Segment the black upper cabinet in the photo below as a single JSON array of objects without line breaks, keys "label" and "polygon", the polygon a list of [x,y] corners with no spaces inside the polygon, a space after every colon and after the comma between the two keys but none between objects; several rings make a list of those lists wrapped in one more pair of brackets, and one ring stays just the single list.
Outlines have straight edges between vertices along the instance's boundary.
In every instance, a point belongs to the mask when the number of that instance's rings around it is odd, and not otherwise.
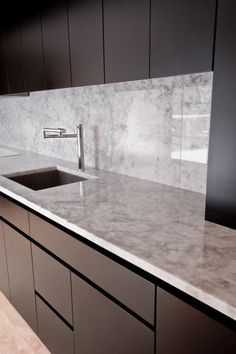
[{"label": "black upper cabinet", "polygon": [[67,0],[62,1],[48,0],[42,7],[42,27],[43,43],[45,66],[46,84],[46,88],[49,89],[67,87],[71,86],[70,54],[69,49],[68,17]]},{"label": "black upper cabinet", "polygon": [[208,180],[206,206],[206,218],[211,221],[219,223],[236,229],[236,162],[235,158],[236,144],[236,119],[235,115],[236,107],[235,82],[236,78],[236,47],[235,43],[236,33],[236,4],[235,0],[219,0],[218,16],[217,35],[215,57],[215,67],[213,88],[212,107],[208,168]]},{"label": "black upper cabinet", "polygon": [[8,92],[7,74],[6,70],[5,55],[3,48],[2,33],[0,33],[0,95],[7,94]]},{"label": "black upper cabinet", "polygon": [[8,93],[20,93],[25,92],[25,83],[24,70],[22,50],[21,33],[21,25],[22,17],[21,10],[18,6],[14,6],[14,12],[10,8],[9,4],[4,13],[4,18],[2,22],[3,28],[3,42],[6,64],[7,73],[8,77]]},{"label": "black upper cabinet", "polygon": [[46,88],[45,82],[44,61],[43,56],[42,35],[41,28],[40,9],[35,2],[33,7],[29,9],[29,5],[25,6],[24,17],[22,22],[21,31],[23,53],[26,87],[27,91],[31,91],[42,90]]},{"label": "black upper cabinet", "polygon": [[71,58],[72,80],[72,86],[83,86],[93,84],[99,84],[104,83],[103,47],[103,23],[102,4],[102,0],[94,0],[90,1],[86,0],[69,0],[69,28],[70,38]]},{"label": "black upper cabinet", "polygon": [[149,34],[150,0],[119,0],[104,0],[104,18],[105,62],[105,82],[111,82],[144,79],[149,77]]},{"label": "black upper cabinet", "polygon": [[200,72],[208,71],[212,71],[214,41],[216,6],[216,0],[197,0],[193,1],[187,0],[151,0],[151,47],[150,70],[151,77],[160,77]]}]

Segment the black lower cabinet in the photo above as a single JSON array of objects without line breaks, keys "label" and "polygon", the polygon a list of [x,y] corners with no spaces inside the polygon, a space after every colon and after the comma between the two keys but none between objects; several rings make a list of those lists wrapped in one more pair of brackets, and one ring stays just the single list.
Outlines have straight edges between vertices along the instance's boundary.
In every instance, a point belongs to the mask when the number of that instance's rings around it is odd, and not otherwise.
[{"label": "black lower cabinet", "polygon": [[35,302],[34,287],[32,263],[31,248],[30,242],[19,233],[4,223],[4,231],[6,247],[7,259],[9,275],[9,280],[11,297],[11,301],[13,305],[31,327],[36,333],[37,331],[36,311]]},{"label": "black lower cabinet", "polygon": [[154,332],[148,328],[142,323],[87,283],[75,275],[72,275],[72,290],[74,318],[75,342],[75,353],[78,354],[137,354],[154,354]]},{"label": "black lower cabinet", "polygon": [[40,338],[50,351],[53,354],[74,354],[74,334],[71,328],[69,328],[67,324],[52,311],[44,301],[43,301],[36,295],[37,312],[38,322],[38,334]]},{"label": "black lower cabinet", "polygon": [[156,325],[157,329],[156,336],[156,354],[221,354],[225,353],[230,354],[234,354],[236,346],[236,333],[208,316],[172,295],[158,287],[157,292],[157,321]]},{"label": "black lower cabinet", "polygon": [[3,225],[1,221],[0,222],[0,290],[9,300],[10,298],[9,284],[8,277],[7,261],[6,256],[5,243],[3,229]]}]

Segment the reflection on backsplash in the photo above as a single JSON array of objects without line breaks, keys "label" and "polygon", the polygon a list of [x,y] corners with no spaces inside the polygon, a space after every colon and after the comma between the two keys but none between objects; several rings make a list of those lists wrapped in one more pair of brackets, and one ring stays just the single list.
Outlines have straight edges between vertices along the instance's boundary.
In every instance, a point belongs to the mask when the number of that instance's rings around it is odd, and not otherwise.
[{"label": "reflection on backsplash", "polygon": [[85,164],[103,169],[150,180],[186,189],[205,193],[206,185],[207,164],[212,85],[213,73],[203,73],[190,75],[86,87],[56,90],[32,93],[28,98],[13,97],[9,99],[3,97],[0,101],[0,118],[1,122],[0,137],[0,143],[17,147],[36,152],[69,160],[76,161],[76,148],[73,140],[58,140],[44,141],[42,137],[43,126],[64,127],[71,131],[80,122],[84,124],[85,156]]}]

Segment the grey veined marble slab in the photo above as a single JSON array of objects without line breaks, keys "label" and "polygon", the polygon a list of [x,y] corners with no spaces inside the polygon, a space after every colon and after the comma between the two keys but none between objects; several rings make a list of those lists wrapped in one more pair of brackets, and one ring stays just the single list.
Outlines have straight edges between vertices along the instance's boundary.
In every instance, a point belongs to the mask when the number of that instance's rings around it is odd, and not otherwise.
[{"label": "grey veined marble slab", "polygon": [[[161,279],[235,320],[236,320],[236,231],[208,222],[204,220],[205,204],[205,197],[201,194],[135,178],[94,169],[86,169],[86,173],[100,178],[83,182],[72,184],[57,188],[35,192],[0,176],[0,191],[12,197],[45,216],[75,232]],[[60,166],[71,169],[76,169],[76,164],[31,153],[24,153],[9,160],[5,159],[0,159],[0,175],[54,166]]]},{"label": "grey veined marble slab", "polygon": [[0,145],[0,158],[8,157],[11,156],[15,156],[19,154],[19,153],[16,152],[12,150],[10,150],[7,148],[1,147]]}]

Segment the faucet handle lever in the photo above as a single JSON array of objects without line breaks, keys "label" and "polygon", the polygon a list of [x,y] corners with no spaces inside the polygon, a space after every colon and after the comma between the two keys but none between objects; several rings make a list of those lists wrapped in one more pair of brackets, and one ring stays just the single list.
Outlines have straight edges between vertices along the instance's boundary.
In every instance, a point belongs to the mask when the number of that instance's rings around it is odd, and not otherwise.
[{"label": "faucet handle lever", "polygon": [[52,137],[53,136],[61,136],[61,135],[66,133],[66,129],[62,128],[43,128],[43,134],[44,138]]}]

